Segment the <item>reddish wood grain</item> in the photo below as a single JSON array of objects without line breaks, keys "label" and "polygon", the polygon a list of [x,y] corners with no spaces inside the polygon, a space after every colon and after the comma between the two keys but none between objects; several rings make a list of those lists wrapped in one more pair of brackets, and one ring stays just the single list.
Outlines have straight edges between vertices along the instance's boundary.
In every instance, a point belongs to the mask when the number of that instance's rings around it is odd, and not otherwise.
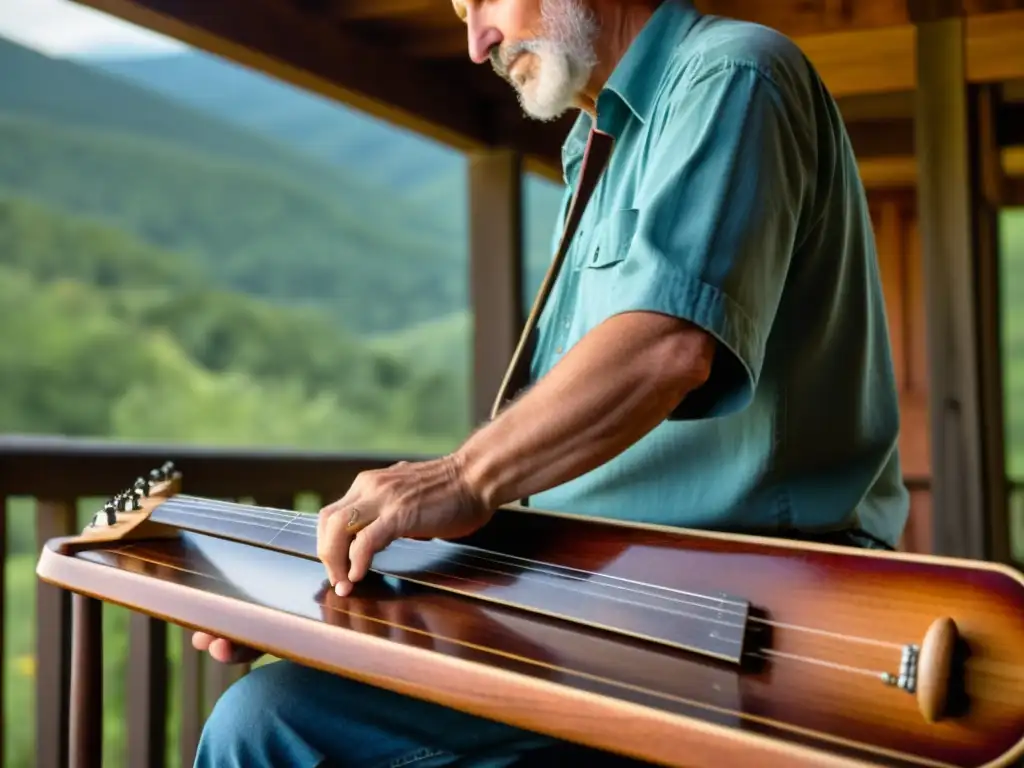
[{"label": "reddish wood grain", "polygon": [[[829,765],[828,755],[886,765],[995,766],[1024,746],[1024,585],[1019,575],[1000,568],[749,538],[661,532],[632,526],[594,525],[569,518],[502,511],[474,542],[487,549],[636,582],[710,594],[722,591],[750,599],[758,617],[742,667],[422,586],[398,587],[377,579],[346,600],[324,593],[323,567],[314,561],[194,535],[169,540],[97,545],[71,557],[55,542],[45,550],[39,573],[46,580],[187,625],[213,631],[283,656],[515,724],[666,765],[688,764]],[[949,717],[933,725],[924,721],[911,694],[881,684],[877,675],[898,670],[901,644],[920,643],[932,621],[947,614],[955,620],[965,640],[962,693]],[[495,585],[506,601],[535,588],[527,568],[507,572]],[[606,620],[614,623],[615,609],[609,605]],[[388,565],[387,552],[374,565]],[[566,607],[577,598],[566,591]]]}]

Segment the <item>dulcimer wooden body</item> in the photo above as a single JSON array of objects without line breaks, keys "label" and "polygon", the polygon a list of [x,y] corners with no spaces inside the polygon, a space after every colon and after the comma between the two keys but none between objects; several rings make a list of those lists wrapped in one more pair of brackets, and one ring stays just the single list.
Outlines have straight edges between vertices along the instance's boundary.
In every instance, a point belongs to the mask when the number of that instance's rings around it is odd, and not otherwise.
[{"label": "dulcimer wooden body", "polygon": [[47,541],[36,571],[43,581],[194,629],[204,630],[291,660],[563,739],[666,766],[1014,766],[1024,761],[1024,576],[997,564],[762,538],[624,524],[512,507],[500,509],[480,532],[460,541],[397,541],[374,558],[372,574],[344,599],[329,590],[315,552],[315,517],[293,511],[216,501],[181,494],[180,477],[169,464],[112,501],[80,536]]}]

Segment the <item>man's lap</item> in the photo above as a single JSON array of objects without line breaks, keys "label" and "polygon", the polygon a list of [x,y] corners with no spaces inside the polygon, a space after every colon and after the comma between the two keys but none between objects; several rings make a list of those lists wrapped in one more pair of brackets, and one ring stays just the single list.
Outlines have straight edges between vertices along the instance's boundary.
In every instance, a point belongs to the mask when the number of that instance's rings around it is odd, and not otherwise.
[{"label": "man's lap", "polygon": [[195,768],[263,768],[274,765],[301,768],[397,768],[404,765],[413,768],[503,768],[517,764],[524,753],[546,747],[555,748],[563,746],[556,740],[289,662],[281,661],[258,667],[233,685],[218,701],[203,731]]}]

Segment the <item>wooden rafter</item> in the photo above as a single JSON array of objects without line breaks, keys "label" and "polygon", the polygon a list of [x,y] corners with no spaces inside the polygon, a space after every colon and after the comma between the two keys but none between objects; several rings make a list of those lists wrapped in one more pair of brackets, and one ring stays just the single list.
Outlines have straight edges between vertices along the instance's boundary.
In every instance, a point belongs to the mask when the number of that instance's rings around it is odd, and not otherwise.
[{"label": "wooden rafter", "polygon": [[976,16],[1024,9],[1024,0],[959,0],[934,2],[934,0],[695,0],[695,5],[705,13],[744,19],[777,29],[792,37],[819,35],[839,32],[874,31],[880,28],[905,26],[918,21],[955,16]]},{"label": "wooden rafter", "polygon": [[439,4],[436,0],[341,0],[330,5],[329,15],[336,19],[350,20],[367,19],[383,19],[401,17],[426,15],[435,13]]},{"label": "wooden rafter", "polygon": [[[910,22],[889,27],[804,36],[794,38],[819,71],[833,94],[838,97],[857,95],[914,91],[917,85],[916,64],[916,29]],[[972,16],[965,20],[966,69],[968,82],[999,82],[1024,78],[1024,47],[1019,43],[1024,37],[1024,10],[1013,10],[993,14]]]}]

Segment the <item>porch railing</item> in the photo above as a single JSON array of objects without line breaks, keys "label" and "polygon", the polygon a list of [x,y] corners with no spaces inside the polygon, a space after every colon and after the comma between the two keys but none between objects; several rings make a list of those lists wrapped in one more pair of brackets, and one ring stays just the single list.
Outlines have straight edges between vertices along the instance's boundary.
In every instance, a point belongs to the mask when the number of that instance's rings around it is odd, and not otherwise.
[{"label": "porch railing", "polygon": [[[107,497],[170,458],[183,473],[183,487],[190,493],[216,498],[315,510],[322,500],[342,495],[359,472],[419,456],[365,456],[243,449],[122,444],[88,440],[0,436],[0,545],[4,554],[0,580],[4,610],[0,616],[0,702],[6,723],[0,722],[0,744],[4,744],[4,768],[65,768],[68,764],[71,595],[36,580],[34,570],[39,548],[49,538],[78,532]],[[202,724],[213,703],[239,672],[211,661],[192,650],[189,632],[108,604],[103,607],[104,641],[104,767],[154,768],[191,765]]]},{"label": "porch railing", "polygon": [[[124,444],[99,441],[0,436],[0,551],[4,552],[0,581],[4,609],[0,617],[0,712],[0,744],[5,744],[4,768],[64,768],[68,763],[71,596],[36,580],[34,570],[39,548],[47,538],[78,532],[108,495],[169,458],[183,471],[185,490],[198,495],[313,510],[324,500],[340,497],[360,471],[420,457],[391,455],[363,456],[298,452]],[[245,669],[235,670],[209,661],[191,648],[189,632],[111,605],[103,606],[104,666],[103,765],[140,767],[191,766],[202,724],[217,696]],[[1024,482],[1013,485],[1011,506],[1014,550],[1024,556]]]}]

